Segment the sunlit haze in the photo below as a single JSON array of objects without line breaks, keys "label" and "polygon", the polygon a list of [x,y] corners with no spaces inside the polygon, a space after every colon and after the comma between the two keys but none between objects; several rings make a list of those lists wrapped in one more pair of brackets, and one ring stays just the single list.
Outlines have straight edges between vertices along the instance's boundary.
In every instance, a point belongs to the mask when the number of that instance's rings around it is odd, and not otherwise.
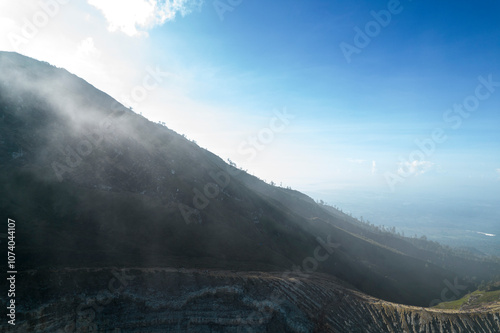
[{"label": "sunlit haze", "polygon": [[69,333],[74,332],[296,332],[305,333],[467,332],[500,333],[500,1],[358,0],[0,0],[0,235],[4,272],[1,332]]},{"label": "sunlit haze", "polygon": [[[409,216],[408,204],[422,205],[426,199],[447,212],[444,217],[429,213],[431,221],[447,223],[456,217],[457,206],[467,202],[473,207],[491,207],[482,221],[462,220],[460,229],[489,234],[500,233],[495,205],[500,198],[500,61],[500,26],[498,22],[499,3],[495,1],[333,1],[249,1],[155,0],[21,1],[9,0],[0,2],[0,50],[17,52],[68,70],[154,122],[163,122],[170,128],[262,179],[299,190],[359,215],[368,216],[378,224],[396,225],[418,233],[423,231],[411,224],[423,215]],[[391,218],[383,213],[396,207]]]}]

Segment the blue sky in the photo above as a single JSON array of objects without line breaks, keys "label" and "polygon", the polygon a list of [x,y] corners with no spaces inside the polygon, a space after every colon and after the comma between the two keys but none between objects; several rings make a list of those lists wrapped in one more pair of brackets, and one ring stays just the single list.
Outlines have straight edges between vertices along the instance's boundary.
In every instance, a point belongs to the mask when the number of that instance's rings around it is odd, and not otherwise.
[{"label": "blue sky", "polygon": [[[500,5],[497,1],[326,1],[227,1],[174,0],[169,2],[154,0],[84,0],[67,2],[62,0],[20,1],[10,0],[0,3],[0,49],[19,52],[67,69],[154,121],[160,121],[222,157],[230,159],[259,177],[314,194],[317,198],[337,189],[368,190],[396,195],[409,191],[425,193],[476,193],[477,198],[486,193],[500,197],[500,86],[479,88],[483,98],[467,118],[449,113],[447,122],[443,116],[458,103],[473,101],[481,78],[500,83],[500,24],[498,20]],[[419,154],[415,140],[430,140],[438,128],[447,139],[435,144],[431,154]],[[159,76],[158,84],[139,99],[132,96],[152,70]],[[369,45],[355,44],[359,29],[369,37]],[[358,49],[347,60],[341,46],[348,44]],[[36,25],[36,33],[26,37],[26,20]],[[278,113],[291,115],[272,130]],[[376,24],[373,12],[385,21]],[[231,9],[221,14],[214,6]],[[40,21],[44,12],[49,19]]]}]

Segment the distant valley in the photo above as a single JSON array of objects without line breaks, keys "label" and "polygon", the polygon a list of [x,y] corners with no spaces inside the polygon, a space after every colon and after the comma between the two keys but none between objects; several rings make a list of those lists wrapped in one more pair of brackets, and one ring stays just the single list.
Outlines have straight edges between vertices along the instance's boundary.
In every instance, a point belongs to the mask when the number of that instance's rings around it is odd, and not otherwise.
[{"label": "distant valley", "polygon": [[[136,332],[164,331],[181,332],[429,332],[444,331],[493,333],[500,331],[496,307],[478,311],[455,311],[426,309],[451,298],[457,299],[477,289],[482,281],[490,281],[500,274],[500,260],[496,257],[486,257],[469,249],[448,248],[427,240],[404,237],[361,221],[336,208],[321,204],[299,191],[270,184],[237,168],[162,124],[153,123],[66,70],[14,53],[0,52],[0,189],[0,215],[16,220],[16,259],[20,266],[18,300],[18,325],[26,331],[63,333],[85,330]],[[387,218],[396,218],[400,212],[387,211]],[[0,294],[2,302],[6,301],[4,289]],[[12,332],[1,325],[0,332]]]},{"label": "distant valley", "polygon": [[421,236],[425,235],[428,239],[456,247],[469,247],[474,248],[486,254],[500,256],[500,214],[497,209],[500,198],[480,196],[476,193],[472,192],[469,198],[454,198],[452,192],[448,196],[431,193],[404,195],[389,192],[381,193],[372,192],[367,190],[347,189],[320,192],[311,191],[307,193],[314,197],[321,198],[326,202],[330,202],[357,218],[363,217],[363,219],[377,225],[383,225],[388,228],[396,227],[398,232],[404,232],[407,237]]}]

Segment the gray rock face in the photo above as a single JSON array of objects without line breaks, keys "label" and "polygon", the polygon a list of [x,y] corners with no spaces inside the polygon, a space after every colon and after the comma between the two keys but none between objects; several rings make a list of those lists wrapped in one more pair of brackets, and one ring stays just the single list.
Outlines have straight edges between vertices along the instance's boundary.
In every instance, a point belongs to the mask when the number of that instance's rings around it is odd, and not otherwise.
[{"label": "gray rock face", "polygon": [[306,276],[278,273],[217,271],[158,268],[160,269],[133,269],[123,270],[108,268],[47,271],[34,271],[23,273],[19,283],[23,288],[17,300],[17,321],[15,329],[1,326],[0,332],[179,332],[399,332],[475,332],[500,333],[500,314],[496,310],[469,312],[444,311],[400,305],[379,300],[365,295],[326,275],[314,274]]}]

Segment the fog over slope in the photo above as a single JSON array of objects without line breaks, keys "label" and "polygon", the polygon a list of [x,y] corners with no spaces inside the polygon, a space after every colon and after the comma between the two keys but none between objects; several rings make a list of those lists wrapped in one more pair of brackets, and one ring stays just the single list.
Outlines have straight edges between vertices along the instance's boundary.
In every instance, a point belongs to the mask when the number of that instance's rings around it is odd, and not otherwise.
[{"label": "fog over slope", "polygon": [[[389,301],[424,307],[442,299],[443,291],[451,283],[459,286],[456,297],[474,288],[477,283],[500,273],[500,263],[494,259],[476,257],[473,253],[457,253],[426,242],[417,242],[394,235],[379,232],[333,208],[319,205],[302,193],[268,184],[226,163],[218,157],[164,126],[153,123],[133,112],[79,78],[63,70],[14,53],[0,52],[0,184],[3,195],[0,199],[0,214],[17,221],[17,260],[24,271],[47,272],[62,270],[84,279],[87,273],[78,269],[89,267],[106,269],[110,267],[133,268],[165,267],[243,271],[292,272],[304,280],[318,272],[341,282],[347,288]],[[44,295],[53,295],[60,288],[55,281],[47,280],[42,293],[31,297],[25,290],[20,293],[33,304],[43,306]],[[65,310],[74,311],[75,301],[70,301],[64,309],[56,308],[48,317]],[[115,311],[125,299],[118,299],[108,311]],[[201,288],[212,283],[210,279],[197,285]],[[65,323],[57,321],[53,326],[59,328]],[[24,277],[27,284],[30,278],[27,273]]]}]

